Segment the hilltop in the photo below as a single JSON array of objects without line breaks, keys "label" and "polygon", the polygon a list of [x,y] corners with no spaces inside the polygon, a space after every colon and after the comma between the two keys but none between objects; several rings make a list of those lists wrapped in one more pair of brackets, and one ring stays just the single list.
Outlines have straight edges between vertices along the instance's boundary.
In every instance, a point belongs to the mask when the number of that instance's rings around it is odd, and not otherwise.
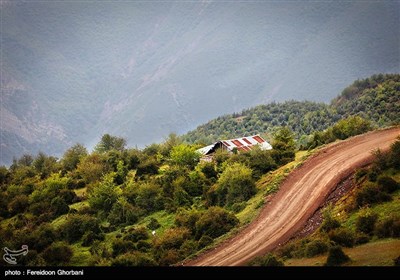
[{"label": "hilltop", "polygon": [[274,102],[266,105],[261,105],[235,113],[222,116],[212,120],[183,135],[182,138],[189,143],[211,143],[219,139],[227,139],[247,135],[264,134],[268,140],[279,127],[287,126],[292,130],[299,141],[299,145],[305,145],[309,139],[309,135],[316,131],[321,131],[331,126],[340,120],[352,116],[358,116],[370,121],[373,126],[381,127],[400,123],[400,74],[378,74],[365,79],[355,81],[352,85],[345,88],[340,95],[333,99],[330,104],[312,102],[288,101],[281,103]]}]

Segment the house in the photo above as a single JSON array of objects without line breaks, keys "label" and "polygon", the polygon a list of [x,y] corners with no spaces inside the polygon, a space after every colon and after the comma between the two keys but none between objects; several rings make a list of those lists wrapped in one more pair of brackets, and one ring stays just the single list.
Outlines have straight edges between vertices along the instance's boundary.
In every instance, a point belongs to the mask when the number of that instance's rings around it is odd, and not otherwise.
[{"label": "house", "polygon": [[234,139],[224,140],[220,140],[212,144],[197,150],[202,156],[201,160],[206,161],[211,161],[214,153],[218,149],[222,149],[226,150],[232,154],[235,150],[239,152],[249,151],[255,146],[259,146],[263,150],[268,150],[273,149],[271,145],[259,135],[254,135],[252,136],[248,136]]}]

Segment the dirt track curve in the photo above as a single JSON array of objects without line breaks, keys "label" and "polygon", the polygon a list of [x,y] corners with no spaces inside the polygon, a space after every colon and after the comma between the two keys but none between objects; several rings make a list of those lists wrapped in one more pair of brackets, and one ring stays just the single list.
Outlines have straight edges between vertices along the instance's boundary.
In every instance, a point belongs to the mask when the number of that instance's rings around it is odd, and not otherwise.
[{"label": "dirt track curve", "polygon": [[344,178],[348,176],[357,168],[369,163],[373,158],[371,152],[376,149],[386,150],[400,134],[400,127],[365,134],[328,146],[306,160],[304,164],[289,175],[273,198],[266,204],[257,218],[237,235],[185,264],[189,266],[228,266],[243,265],[251,259],[268,251],[285,242],[301,228],[307,220],[318,208],[336,185]]}]

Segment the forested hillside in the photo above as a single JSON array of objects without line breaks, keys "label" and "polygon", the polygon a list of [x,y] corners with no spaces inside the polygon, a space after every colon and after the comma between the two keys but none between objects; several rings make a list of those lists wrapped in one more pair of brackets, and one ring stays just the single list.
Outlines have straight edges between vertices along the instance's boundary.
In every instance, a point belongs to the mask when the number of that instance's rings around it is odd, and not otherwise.
[{"label": "forested hillside", "polygon": [[[294,162],[298,147],[309,148],[369,131],[375,126],[381,126],[399,122],[399,75],[379,75],[355,83],[330,105],[302,102],[291,102],[259,106],[239,114],[220,117],[221,122],[214,121],[202,127],[210,127],[210,134],[218,124],[226,124],[231,121],[229,130],[221,125],[221,131],[237,137],[239,132],[244,134],[257,132],[266,123],[272,125],[266,127],[273,149],[266,151],[255,149],[246,153],[231,154],[221,151],[217,152],[213,162],[200,162],[196,150],[201,145],[184,143],[179,136],[172,134],[162,143],[150,145],[143,149],[128,148],[125,138],[104,134],[92,151],[77,143],[65,151],[61,158],[41,153],[34,155],[27,154],[15,159],[10,167],[0,166],[0,246],[17,250],[24,244],[29,245],[29,254],[18,259],[19,265],[116,265],[120,266],[169,265],[177,263],[205,248],[251,220],[263,204],[264,197],[278,189],[279,183],[290,170],[287,164],[294,168],[308,152]],[[299,135],[308,133],[302,145],[297,144],[291,128]],[[352,112],[355,106],[364,106],[368,111]]]},{"label": "forested hillside", "polygon": [[78,141],[89,148],[97,143],[102,135],[107,133],[124,137],[129,145],[142,148],[153,142],[161,142],[171,132],[183,134],[215,117],[272,101],[301,100],[328,102],[343,88],[359,77],[367,77],[375,73],[400,73],[400,3],[396,1],[253,1],[47,1],[1,0],[1,41],[0,164],[11,165],[13,157],[19,157],[26,153],[36,154],[40,151],[60,157],[64,151]]},{"label": "forested hillside", "polygon": [[303,138],[315,131],[321,131],[334,124],[339,120],[356,115],[370,121],[375,128],[400,123],[400,74],[391,74],[385,75],[381,74],[365,79],[356,81],[346,89],[328,105],[323,103],[291,101],[261,105],[236,113],[222,116],[208,122],[183,136],[184,140],[190,143],[202,143],[207,144],[220,139],[226,139],[258,133],[266,135],[267,139],[279,126],[287,126],[296,134],[296,138],[300,139],[300,144],[304,144],[307,140]]}]

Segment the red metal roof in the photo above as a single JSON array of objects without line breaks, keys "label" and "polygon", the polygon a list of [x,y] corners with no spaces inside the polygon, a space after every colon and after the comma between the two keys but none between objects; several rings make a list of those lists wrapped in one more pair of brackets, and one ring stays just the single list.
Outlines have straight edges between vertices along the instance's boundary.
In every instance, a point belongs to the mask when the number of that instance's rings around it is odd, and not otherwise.
[{"label": "red metal roof", "polygon": [[242,144],[238,139],[234,139],[236,140],[231,140],[232,144],[233,143],[238,147],[239,147],[243,146],[243,142]]},{"label": "red metal roof", "polygon": [[250,145],[253,145],[248,139],[244,138],[242,138],[243,141]]},{"label": "red metal roof", "polygon": [[265,142],[262,138],[257,135],[252,137],[252,138],[256,140],[258,143],[262,143]]}]

